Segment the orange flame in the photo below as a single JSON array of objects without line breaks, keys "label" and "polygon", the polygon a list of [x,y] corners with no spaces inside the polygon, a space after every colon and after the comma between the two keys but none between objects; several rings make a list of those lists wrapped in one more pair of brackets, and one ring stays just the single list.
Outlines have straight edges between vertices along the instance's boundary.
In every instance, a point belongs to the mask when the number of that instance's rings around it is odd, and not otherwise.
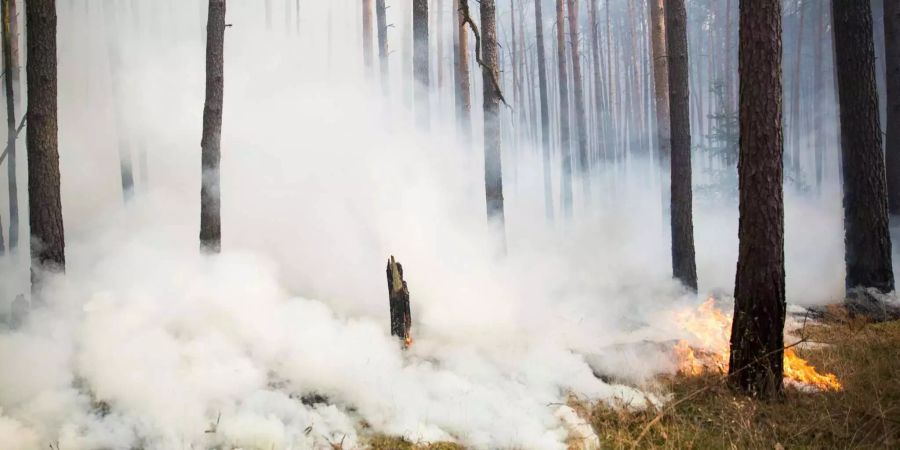
[{"label": "orange flame", "polygon": [[[679,314],[677,319],[683,328],[695,337],[691,341],[681,340],[675,346],[674,350],[681,373],[694,376],[711,371],[715,371],[723,374],[727,372],[730,348],[729,337],[732,319],[730,315],[723,312],[715,306],[715,300],[711,297],[694,311],[690,311]],[[814,367],[795,353],[793,349],[786,349],[784,353],[784,377],[795,382],[822,390],[839,390],[843,387],[835,375],[818,373]]]}]

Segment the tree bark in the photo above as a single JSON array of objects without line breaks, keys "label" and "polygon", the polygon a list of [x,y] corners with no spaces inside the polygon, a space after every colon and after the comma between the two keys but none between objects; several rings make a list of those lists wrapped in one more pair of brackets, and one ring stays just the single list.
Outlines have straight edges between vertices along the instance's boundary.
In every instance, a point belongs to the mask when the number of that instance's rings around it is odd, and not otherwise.
[{"label": "tree bark", "polygon": [[504,202],[502,182],[501,138],[499,106],[501,93],[493,80],[498,80],[498,47],[496,29],[495,0],[480,0],[481,33],[481,56],[484,63],[482,70],[484,125],[485,179],[487,214],[489,220],[504,234]]},{"label": "tree bark", "polygon": [[541,139],[543,163],[544,192],[545,200],[545,215],[548,220],[553,220],[554,212],[552,194],[551,163],[550,133],[550,116],[548,96],[546,60],[544,42],[543,19],[541,0],[534,1],[535,12],[536,44],[539,86],[541,131]]},{"label": "tree bark", "polygon": [[373,34],[373,0],[361,0],[362,10],[362,14],[363,58],[367,77],[372,77],[374,72]]},{"label": "tree bark", "polygon": [[739,165],[739,252],[735,286],[735,306],[730,346],[729,381],[739,391],[766,399],[783,393],[783,333],[785,309],[782,95],[782,51],[781,0],[740,0],[739,75],[739,118],[740,124]]},{"label": "tree bark", "polygon": [[823,76],[823,43],[826,39],[824,31],[827,3],[823,1],[818,3],[815,48],[815,66],[813,94],[812,98],[814,151],[815,165],[815,180],[816,194],[821,196],[824,179],[824,152],[825,142],[822,135],[824,131],[822,128],[823,104],[821,99],[824,94],[823,89],[824,85]]},{"label": "tree bark", "polygon": [[590,186],[587,137],[587,127],[585,103],[581,65],[581,58],[579,52],[579,39],[578,32],[579,28],[578,13],[578,0],[568,0],[568,16],[570,36],[570,43],[573,77],[573,99],[574,103],[577,129],[577,151],[578,171],[582,181],[582,185],[586,201],[590,198]]},{"label": "tree bark", "polygon": [[226,0],[209,0],[206,59],[206,93],[203,117],[202,152],[202,177],[200,234],[201,250],[212,253],[218,253],[221,249],[221,201],[220,182],[221,138],[224,84],[224,45]]},{"label": "tree bark", "polygon": [[892,268],[890,238],[888,227],[886,179],[875,76],[875,53],[873,40],[872,13],[868,3],[855,0],[832,0],[837,73],[838,78],[844,184],[846,286],[849,292],[857,288],[875,288],[883,292],[891,292],[894,287]]},{"label": "tree bark", "polygon": [[17,250],[19,230],[18,194],[16,152],[16,141],[14,75],[17,71],[13,57],[13,23],[16,19],[13,13],[13,0],[2,0],[2,20],[3,24],[2,35],[4,82],[6,101],[7,123],[7,155],[9,210],[9,234],[8,239],[10,252]]},{"label": "tree bark", "polygon": [[17,100],[21,97],[20,74],[20,51],[18,26],[18,13],[17,0],[10,0],[9,10],[10,24],[10,41],[12,60],[12,78],[14,85],[14,96]]},{"label": "tree bark", "polygon": [[27,38],[27,112],[28,118],[27,139],[29,210],[29,221],[31,234],[32,276],[32,292],[38,291],[41,284],[41,271],[65,272],[65,238],[61,205],[57,113],[57,50],[56,33],[57,21],[55,0],[30,0],[26,2]]},{"label": "tree bark", "polygon": [[565,0],[556,0],[557,44],[558,84],[560,105],[559,109],[560,127],[560,150],[562,162],[561,185],[561,212],[564,217],[572,217],[573,198],[571,149],[570,136],[568,79],[565,46]]},{"label": "tree bark", "polygon": [[472,134],[471,117],[471,101],[469,67],[469,55],[467,27],[460,9],[459,0],[454,0],[454,17],[456,22],[454,29],[455,46],[454,50],[455,76],[455,101],[458,126],[465,142],[471,143]]},{"label": "tree bark", "polygon": [[667,52],[669,57],[669,76],[670,110],[672,144],[671,157],[671,227],[673,276],[687,287],[696,291],[697,281],[693,232],[692,205],[691,137],[689,99],[689,66],[687,42],[686,14],[684,0],[670,0],[665,4]]},{"label": "tree bark", "polygon": [[900,216],[900,1],[884,0],[885,41],[886,55],[885,61],[886,71],[887,117],[886,129],[887,133],[886,142],[886,159],[889,208],[891,215]]},{"label": "tree bark", "polygon": [[429,78],[429,42],[428,19],[428,0],[413,0],[413,41],[414,100],[416,107],[416,121],[419,127],[428,128],[430,123]]},{"label": "tree bark", "polygon": [[608,155],[608,136],[607,129],[610,125],[607,121],[606,114],[607,110],[604,96],[602,70],[601,65],[602,61],[600,49],[599,25],[597,15],[597,4],[598,0],[589,0],[589,19],[591,30],[591,41],[592,63],[594,82],[594,96],[596,120],[595,121],[598,134],[597,141],[598,157],[605,162],[609,160]]},{"label": "tree bark", "polygon": [[411,322],[410,299],[408,287],[406,282],[403,278],[403,266],[391,256],[387,263],[386,270],[389,294],[390,320],[391,335],[398,337],[405,349],[412,343],[411,334]]},{"label": "tree bark", "polygon": [[390,83],[389,74],[388,44],[385,0],[375,0],[376,15],[377,33],[378,46],[380,69],[380,75],[383,92],[386,96],[389,92],[389,87]]},{"label": "tree bark", "polygon": [[671,143],[671,133],[669,113],[668,58],[666,51],[665,0],[649,0],[651,24],[651,56],[653,60],[653,67],[657,145],[657,159],[660,172],[661,188],[663,192],[662,199],[664,216],[668,215],[669,207],[667,195],[670,165]]}]

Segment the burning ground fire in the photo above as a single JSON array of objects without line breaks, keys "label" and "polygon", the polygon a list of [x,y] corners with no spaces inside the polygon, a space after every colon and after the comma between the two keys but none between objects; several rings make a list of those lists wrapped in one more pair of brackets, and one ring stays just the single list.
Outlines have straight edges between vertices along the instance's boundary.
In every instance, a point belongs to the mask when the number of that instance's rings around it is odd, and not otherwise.
[{"label": "burning ground fire", "polygon": [[[694,341],[680,340],[674,348],[681,374],[698,375],[711,371],[726,373],[728,368],[730,334],[732,317],[716,307],[714,298],[710,298],[695,310],[679,314],[677,319],[683,328],[694,336]],[[840,390],[842,385],[834,374],[820,374],[815,368],[789,348],[784,351],[784,375],[786,381],[820,390]]]}]

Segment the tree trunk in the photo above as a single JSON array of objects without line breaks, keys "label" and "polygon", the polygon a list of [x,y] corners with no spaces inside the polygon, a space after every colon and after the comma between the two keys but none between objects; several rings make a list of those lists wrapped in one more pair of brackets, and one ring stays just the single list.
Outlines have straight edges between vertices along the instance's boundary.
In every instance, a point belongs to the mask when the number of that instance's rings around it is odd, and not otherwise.
[{"label": "tree trunk", "polygon": [[373,5],[373,0],[361,0],[362,10],[362,18],[363,54],[366,76],[371,78],[373,76],[374,68],[373,39],[373,25],[372,21]]},{"label": "tree trunk", "polygon": [[848,292],[856,288],[875,288],[885,293],[894,290],[894,280],[892,272],[891,249],[888,227],[885,166],[882,145],[875,72],[872,13],[868,3],[855,0],[832,0],[842,143],[842,156],[844,176],[844,189],[846,285]]},{"label": "tree trunk", "polygon": [[[134,196],[134,176],[132,156],[128,141],[129,131],[121,103],[122,95],[118,76],[121,63],[121,55],[120,42],[116,38],[115,25],[117,20],[115,10],[108,10],[106,16],[107,36],[105,42],[109,63],[110,90],[112,94],[114,119],[118,140],[118,151],[120,167],[120,180],[123,198],[126,203]],[[110,8],[109,4],[105,4],[105,8]]]},{"label": "tree trunk", "polygon": [[589,0],[589,18],[591,30],[591,42],[592,64],[594,83],[594,93],[595,111],[596,117],[594,122],[597,128],[598,136],[597,140],[598,158],[604,162],[608,161],[607,148],[608,144],[607,137],[607,129],[609,125],[605,116],[606,108],[606,104],[603,92],[603,81],[601,65],[600,42],[597,14],[597,0]]},{"label": "tree trunk", "polygon": [[684,0],[669,0],[666,4],[666,34],[669,76],[670,110],[672,144],[671,155],[671,228],[673,276],[687,287],[695,291],[697,287],[692,215],[691,154],[691,141],[689,95],[689,64],[687,42],[686,14]]},{"label": "tree trunk", "polygon": [[224,85],[224,45],[226,0],[209,0],[206,59],[206,91],[203,117],[202,148],[202,177],[200,234],[201,250],[212,253],[219,253],[221,248],[221,214],[220,181],[221,137]]},{"label": "tree trunk", "polygon": [[61,205],[57,113],[57,51],[56,34],[57,20],[55,0],[30,0],[26,2],[27,38],[27,112],[28,116],[27,141],[29,207],[29,219],[31,234],[31,257],[36,266],[32,266],[32,292],[39,291],[42,271],[65,272],[65,238]]},{"label": "tree trunk", "polygon": [[18,27],[18,13],[17,0],[10,0],[9,9],[10,25],[10,41],[12,60],[12,78],[14,85],[14,97],[17,99],[21,98],[20,73],[20,51]]},{"label": "tree trunk", "polygon": [[541,125],[541,139],[543,163],[544,190],[545,202],[545,215],[548,220],[552,220],[554,213],[552,194],[550,134],[550,120],[547,81],[547,75],[543,25],[542,2],[538,0],[534,2],[535,12],[536,39],[539,85],[539,92],[541,111],[540,115]]},{"label": "tree trunk", "polygon": [[556,0],[557,42],[558,81],[560,106],[559,110],[560,124],[560,150],[562,162],[561,185],[561,212],[564,217],[571,217],[573,200],[571,148],[570,139],[569,107],[568,81],[565,46],[565,11],[564,0]]},{"label": "tree trunk", "polygon": [[18,195],[16,153],[16,140],[14,80],[13,75],[15,71],[13,58],[12,43],[13,36],[12,27],[15,18],[12,14],[13,0],[2,0],[3,29],[2,34],[4,87],[6,99],[7,121],[7,142],[6,146],[7,156],[9,207],[9,248],[11,253],[17,250],[19,230]]},{"label": "tree trunk", "polygon": [[900,216],[900,1],[884,0],[885,39],[886,55],[885,61],[886,67],[886,88],[887,92],[886,155],[888,195],[890,213],[895,216]]},{"label": "tree trunk", "polygon": [[428,23],[428,0],[413,0],[413,41],[414,100],[416,108],[417,124],[425,130],[429,127],[430,104],[429,99],[429,46]]},{"label": "tree trunk", "polygon": [[668,214],[669,207],[665,192],[668,186],[671,145],[671,136],[669,112],[668,57],[666,53],[665,0],[649,0],[651,23],[651,55],[653,59],[653,69],[655,100],[655,108],[657,143],[657,157],[660,173],[661,187],[663,191],[663,214]]},{"label": "tree trunk", "polygon": [[454,0],[454,17],[456,22],[454,28],[454,39],[455,46],[454,50],[455,76],[455,101],[458,126],[465,142],[469,144],[472,138],[471,117],[471,100],[469,70],[469,55],[467,27],[460,9],[459,0]]},{"label": "tree trunk", "polygon": [[481,33],[481,53],[484,64],[482,71],[484,122],[485,179],[487,214],[489,221],[499,228],[501,235],[505,234],[504,229],[504,203],[502,183],[502,173],[500,115],[499,111],[501,94],[494,81],[499,79],[498,69],[498,47],[496,29],[495,0],[480,0]]},{"label": "tree trunk", "polygon": [[825,20],[827,5],[823,0],[818,3],[817,17],[818,16],[816,33],[815,48],[815,64],[814,83],[812,99],[813,123],[814,152],[815,164],[815,185],[817,195],[821,195],[824,178],[824,154],[825,140],[823,139],[822,118],[823,104],[821,99],[824,94],[823,89],[823,43],[825,39],[824,28],[825,30]]},{"label": "tree trunk", "polygon": [[436,66],[437,72],[436,89],[440,92],[444,84],[444,11],[443,0],[435,0],[436,18],[435,16],[436,30]]},{"label": "tree trunk", "polygon": [[578,0],[568,0],[568,16],[570,36],[570,43],[573,77],[573,97],[577,127],[578,163],[578,172],[582,179],[582,185],[585,197],[585,203],[590,197],[590,184],[588,160],[587,125],[586,117],[585,100],[583,89],[583,79],[581,67],[581,59],[579,53],[579,39],[578,32],[579,28],[578,13]]},{"label": "tree trunk", "polygon": [[730,346],[729,382],[740,391],[764,398],[781,395],[783,388],[783,331],[785,316],[784,222],[783,185],[782,76],[781,0],[740,0],[739,93],[740,148],[739,153],[739,252],[735,286],[735,306]]},{"label": "tree trunk", "polygon": [[388,47],[387,32],[386,11],[385,0],[375,0],[378,46],[380,69],[380,75],[383,92],[386,96],[389,92],[389,86],[390,82],[389,75],[389,70]]},{"label": "tree trunk", "polygon": [[800,157],[800,137],[801,133],[800,126],[800,84],[802,53],[803,36],[805,17],[804,0],[798,0],[798,7],[800,16],[795,55],[795,65],[792,83],[791,114],[791,171],[795,181],[799,181],[801,172]]},{"label": "tree trunk", "polygon": [[391,335],[398,337],[404,348],[408,348],[412,342],[411,335],[411,322],[410,299],[408,287],[406,282],[403,278],[403,269],[401,264],[395,261],[392,255],[387,263],[386,270],[389,294],[390,320]]}]

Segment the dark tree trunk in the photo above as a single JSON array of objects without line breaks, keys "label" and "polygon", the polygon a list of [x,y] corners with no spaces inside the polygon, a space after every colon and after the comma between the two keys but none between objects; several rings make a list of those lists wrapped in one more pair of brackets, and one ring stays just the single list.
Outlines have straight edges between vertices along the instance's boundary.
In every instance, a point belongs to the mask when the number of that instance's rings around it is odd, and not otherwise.
[{"label": "dark tree trunk", "polygon": [[202,153],[202,177],[200,234],[201,248],[206,252],[217,253],[221,250],[221,202],[220,181],[221,137],[224,85],[224,45],[226,0],[209,0],[206,59],[206,96],[203,116]]},{"label": "dark tree trunk", "polygon": [[739,117],[740,125],[739,164],[739,251],[735,287],[735,305],[729,366],[729,381],[738,390],[751,395],[767,398],[780,395],[783,390],[783,330],[785,315],[784,220],[783,189],[782,70],[781,0],[740,0],[739,78]]},{"label": "dark tree trunk", "polygon": [[410,299],[408,287],[406,282],[403,278],[403,267],[391,256],[387,263],[386,270],[389,294],[390,320],[391,335],[398,338],[406,349],[412,342],[411,335],[411,322]]},{"label": "dark tree trunk", "polygon": [[2,220],[2,216],[0,216],[0,255],[6,254],[5,253],[6,249],[5,248],[3,234]]},{"label": "dark tree trunk", "polygon": [[585,98],[583,90],[583,79],[581,67],[581,58],[579,52],[579,40],[578,31],[579,27],[578,12],[578,0],[568,0],[568,15],[573,78],[573,97],[577,127],[578,163],[578,171],[582,179],[582,183],[586,201],[590,195],[590,180],[588,172],[589,166],[588,160],[587,129]]},{"label": "dark tree trunk", "polygon": [[470,143],[472,138],[471,115],[471,101],[469,67],[469,55],[467,27],[460,9],[459,0],[454,0],[454,15],[455,25],[454,29],[455,99],[458,125],[461,133],[466,143]]},{"label": "dark tree trunk", "polygon": [[671,227],[673,275],[687,287],[696,291],[697,281],[693,232],[692,209],[691,137],[689,99],[689,66],[687,42],[686,14],[684,0],[671,0],[666,3],[666,29],[667,51],[669,58],[669,77],[670,111],[672,146],[671,153]]},{"label": "dark tree trunk", "polygon": [[487,211],[488,220],[498,227],[501,233],[504,234],[504,202],[502,182],[501,137],[499,110],[501,94],[495,81],[499,80],[498,61],[498,47],[496,31],[496,25],[495,4],[494,0],[480,0],[481,33],[481,54],[484,64],[482,71],[484,124],[485,180]]},{"label": "dark tree trunk", "polygon": [[65,238],[61,205],[57,113],[57,54],[56,31],[57,20],[55,0],[29,0],[26,4],[27,36],[27,111],[28,119],[27,138],[29,217],[31,236],[31,258],[38,267],[32,266],[32,290],[37,292],[41,283],[40,271],[65,272]]},{"label": "dark tree trunk", "polygon": [[817,195],[821,195],[824,178],[824,158],[825,142],[822,135],[825,131],[822,128],[822,109],[823,104],[821,99],[824,94],[823,89],[824,85],[823,76],[823,42],[825,39],[825,20],[827,5],[824,1],[818,2],[815,48],[815,57],[814,90],[812,98],[814,151],[815,165],[815,183]]},{"label": "dark tree trunk", "polygon": [[554,211],[552,195],[551,162],[550,133],[550,116],[548,96],[546,60],[545,52],[542,9],[541,0],[534,1],[535,13],[536,39],[540,103],[541,111],[540,115],[541,125],[541,139],[543,163],[545,206],[545,214],[548,220],[553,220]]},{"label": "dark tree trunk", "polygon": [[387,31],[386,12],[385,0],[375,0],[378,48],[380,68],[380,75],[383,92],[386,96],[389,91],[389,70],[388,47]]},{"label": "dark tree trunk", "polygon": [[887,122],[886,127],[887,134],[886,141],[886,157],[889,209],[891,214],[900,217],[900,1],[884,0],[885,39],[886,57]]},{"label": "dark tree trunk", "polygon": [[422,128],[428,128],[430,123],[429,78],[429,59],[428,0],[413,0],[413,41],[414,100],[416,108],[417,124]]},{"label": "dark tree trunk", "polygon": [[560,150],[562,162],[561,179],[561,212],[564,217],[572,217],[573,198],[571,149],[570,136],[568,79],[565,46],[565,0],[556,0],[557,38],[557,54],[559,97],[560,105],[559,109],[560,127]]},{"label": "dark tree trunk", "polygon": [[373,39],[373,25],[372,21],[373,5],[373,0],[362,0],[362,16],[363,56],[366,74],[369,78],[373,76],[374,66]]},{"label": "dark tree trunk", "polygon": [[15,101],[13,73],[18,72],[14,66],[13,51],[13,39],[12,26],[15,19],[13,12],[13,0],[2,0],[2,6],[3,24],[2,35],[4,82],[6,101],[7,123],[7,142],[6,146],[7,156],[9,207],[9,248],[12,253],[17,249],[19,229],[18,194],[16,152]]},{"label": "dark tree trunk", "polygon": [[887,194],[884,156],[882,152],[881,130],[876,90],[872,14],[869,3],[856,0],[832,0],[842,143],[842,157],[844,177],[844,191],[846,286],[849,292],[856,288],[875,288],[883,292],[891,292],[894,287],[887,208]]},{"label": "dark tree trunk", "polygon": [[10,0],[9,10],[10,12],[9,16],[11,20],[9,24],[10,28],[10,40],[12,60],[12,78],[14,85],[14,95],[16,99],[21,99],[20,72],[20,52],[18,27],[18,13],[17,0]]}]

